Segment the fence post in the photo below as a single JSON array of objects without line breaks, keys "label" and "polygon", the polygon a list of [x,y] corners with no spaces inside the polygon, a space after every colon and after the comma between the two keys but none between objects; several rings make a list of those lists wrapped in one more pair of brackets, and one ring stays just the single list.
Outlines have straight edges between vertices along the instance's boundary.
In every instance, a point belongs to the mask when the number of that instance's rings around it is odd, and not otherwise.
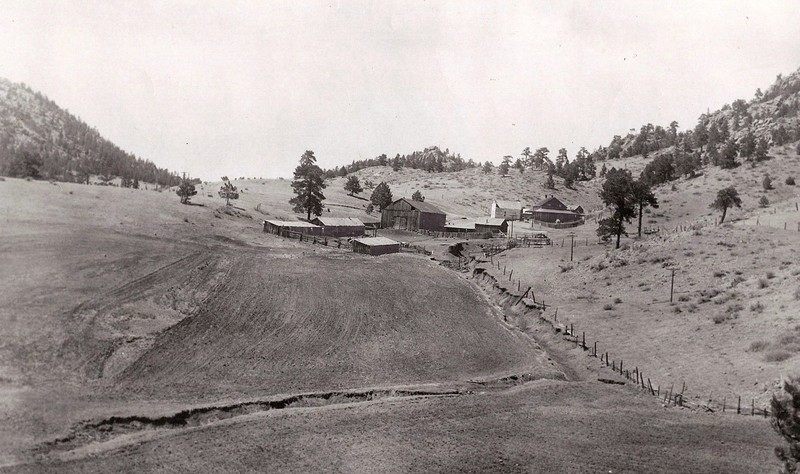
[{"label": "fence post", "polygon": [[737,414],[741,414],[741,396],[738,396],[737,410]]}]

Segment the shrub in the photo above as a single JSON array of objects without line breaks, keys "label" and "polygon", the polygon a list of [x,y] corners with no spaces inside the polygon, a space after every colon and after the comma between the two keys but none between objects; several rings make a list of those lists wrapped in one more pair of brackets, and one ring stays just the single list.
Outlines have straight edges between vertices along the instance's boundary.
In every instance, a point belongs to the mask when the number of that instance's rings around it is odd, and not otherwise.
[{"label": "shrub", "polygon": [[719,278],[724,277],[726,273],[725,271],[715,271],[713,274],[714,277]]},{"label": "shrub", "polygon": [[755,341],[750,344],[749,351],[752,352],[760,352],[767,348],[769,345],[768,341],[760,340],[759,341]]},{"label": "shrub", "polygon": [[766,175],[763,180],[762,182],[762,186],[764,190],[769,190],[773,189],[772,184],[772,180],[770,176]]},{"label": "shrub", "polygon": [[690,301],[690,297],[687,295],[682,295],[678,297],[678,301],[681,302],[686,302]]},{"label": "shrub", "polygon": [[780,362],[788,359],[792,356],[789,352],[783,349],[774,349],[765,353],[764,358],[765,362]]},{"label": "shrub", "polygon": [[611,310],[613,309],[613,305],[610,303],[606,303],[603,307],[604,310]]},{"label": "shrub", "polygon": [[763,279],[763,278],[758,280],[758,288],[761,289],[767,288],[769,285],[769,283],[767,279]]},{"label": "shrub", "polygon": [[759,203],[759,207],[764,208],[768,207],[770,203],[770,202],[766,196],[762,196],[759,200],[758,205]]},{"label": "shrub", "polygon": [[614,298],[614,300],[613,300],[615,304],[623,303],[621,299],[617,297],[618,298]]},{"label": "shrub", "polygon": [[787,185],[795,185],[795,178],[791,176],[790,176],[786,178],[785,183]]},{"label": "shrub", "polygon": [[767,279],[774,279],[775,277],[775,273],[772,271],[768,271],[766,274]]},{"label": "shrub", "polygon": [[723,314],[716,314],[712,319],[715,324],[719,324],[723,322],[727,319],[725,315]]},{"label": "shrub", "polygon": [[764,308],[763,304],[758,301],[757,302],[750,305],[750,311],[754,312],[759,313],[763,312]]}]

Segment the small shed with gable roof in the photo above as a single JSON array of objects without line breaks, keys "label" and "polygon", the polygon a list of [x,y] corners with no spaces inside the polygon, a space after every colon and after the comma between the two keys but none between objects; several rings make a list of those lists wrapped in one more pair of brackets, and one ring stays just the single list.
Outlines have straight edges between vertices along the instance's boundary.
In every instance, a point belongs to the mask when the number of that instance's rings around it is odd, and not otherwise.
[{"label": "small shed with gable roof", "polygon": [[393,253],[398,253],[400,248],[400,243],[396,241],[383,237],[363,237],[352,240],[352,247],[354,252],[374,256]]}]

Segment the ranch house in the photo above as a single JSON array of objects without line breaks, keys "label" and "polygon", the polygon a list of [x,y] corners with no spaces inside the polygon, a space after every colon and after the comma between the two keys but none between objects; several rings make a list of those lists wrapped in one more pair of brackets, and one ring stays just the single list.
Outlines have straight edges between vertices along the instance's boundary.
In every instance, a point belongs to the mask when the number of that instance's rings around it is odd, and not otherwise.
[{"label": "ranch house", "polygon": [[584,218],[584,211],[582,207],[578,206],[571,208],[554,196],[546,196],[546,199],[532,209],[532,220],[545,223],[574,223],[583,222]]},{"label": "ranch house", "polygon": [[519,201],[515,201],[493,200],[490,209],[490,218],[499,218],[511,220],[520,220],[522,216],[522,203]]},{"label": "ranch house", "polygon": [[354,218],[318,217],[311,221],[311,223],[321,227],[321,235],[332,237],[358,237],[364,235],[365,229],[364,223],[358,219]]},{"label": "ranch house", "polygon": [[446,221],[446,214],[430,203],[414,201],[406,198],[400,198],[382,210],[381,224],[383,228],[388,228],[415,231],[420,230],[439,231],[443,231]]}]

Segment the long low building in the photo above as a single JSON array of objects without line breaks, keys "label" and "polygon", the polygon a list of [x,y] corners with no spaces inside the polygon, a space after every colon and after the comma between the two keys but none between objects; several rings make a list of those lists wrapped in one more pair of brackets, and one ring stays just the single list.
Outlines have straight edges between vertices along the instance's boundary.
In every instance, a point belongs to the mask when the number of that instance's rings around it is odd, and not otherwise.
[{"label": "long low building", "polygon": [[365,231],[365,224],[360,220],[355,218],[345,217],[317,217],[310,222],[322,228],[322,235],[330,237],[358,237],[364,235]]},{"label": "long low building", "polygon": [[393,253],[398,253],[400,248],[400,243],[396,241],[383,237],[365,237],[354,239],[352,242],[353,252],[374,256]]},{"label": "long low building", "polygon": [[311,223],[302,221],[263,220],[263,232],[280,235],[285,232],[293,232],[314,235],[322,235],[322,229],[321,227]]}]

